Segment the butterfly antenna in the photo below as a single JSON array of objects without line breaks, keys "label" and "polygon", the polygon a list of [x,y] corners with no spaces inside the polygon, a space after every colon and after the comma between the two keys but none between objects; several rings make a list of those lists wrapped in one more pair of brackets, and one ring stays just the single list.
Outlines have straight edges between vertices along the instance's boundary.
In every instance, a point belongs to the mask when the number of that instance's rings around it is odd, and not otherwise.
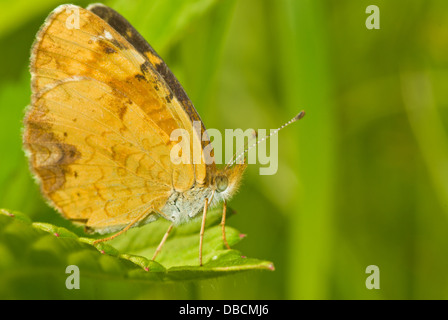
[{"label": "butterfly antenna", "polygon": [[235,164],[240,158],[249,152],[252,148],[256,146],[260,143],[268,139],[279,132],[279,131],[298,120],[302,119],[305,115],[305,110],[301,110],[296,116],[286,123],[277,129],[275,130],[268,136],[263,137],[261,140],[258,140],[250,146],[248,148],[246,143],[245,149],[244,151],[238,154],[238,153],[235,154],[231,161],[227,164],[226,169],[231,166]]},{"label": "butterfly antenna", "polygon": [[243,154],[248,151],[251,147],[247,147],[249,143],[253,138],[257,138],[258,137],[258,133],[254,128],[253,130],[252,137],[250,137],[248,141],[244,144],[243,148],[242,148],[234,154],[232,158],[229,162],[226,167],[227,168],[235,163],[236,159],[234,158],[238,155],[239,155]]}]

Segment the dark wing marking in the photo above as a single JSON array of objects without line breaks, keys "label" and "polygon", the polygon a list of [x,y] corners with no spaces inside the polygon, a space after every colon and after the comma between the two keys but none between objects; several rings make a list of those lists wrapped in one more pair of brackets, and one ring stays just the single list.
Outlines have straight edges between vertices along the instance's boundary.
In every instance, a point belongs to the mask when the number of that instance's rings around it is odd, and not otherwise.
[{"label": "dark wing marking", "polygon": [[[153,63],[155,70],[160,74],[172,91],[174,95],[180,102],[192,121],[201,121],[203,132],[205,128],[200,117],[182,86],[163,60],[149,44],[140,34],[124,17],[114,10],[102,4],[92,4],[86,8],[104,20],[134,46],[136,50],[148,58],[149,61],[159,61],[159,63]],[[142,65],[142,69],[144,69],[145,65]]]}]

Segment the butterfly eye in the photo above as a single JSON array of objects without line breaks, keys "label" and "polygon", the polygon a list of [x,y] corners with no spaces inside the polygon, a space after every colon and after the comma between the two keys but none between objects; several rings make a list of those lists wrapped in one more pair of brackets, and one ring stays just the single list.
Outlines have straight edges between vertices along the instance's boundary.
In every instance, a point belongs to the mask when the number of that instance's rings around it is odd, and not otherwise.
[{"label": "butterfly eye", "polygon": [[218,192],[222,192],[226,190],[228,186],[228,180],[226,176],[218,176],[216,179],[216,187]]}]

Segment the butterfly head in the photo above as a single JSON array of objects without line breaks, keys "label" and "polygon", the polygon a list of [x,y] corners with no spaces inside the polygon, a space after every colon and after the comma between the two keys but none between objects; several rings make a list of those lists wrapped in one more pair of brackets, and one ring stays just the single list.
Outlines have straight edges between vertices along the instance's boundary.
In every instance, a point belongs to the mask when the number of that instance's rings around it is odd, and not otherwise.
[{"label": "butterfly head", "polygon": [[222,169],[217,171],[212,180],[212,189],[215,190],[215,196],[222,199],[222,200],[226,200],[230,198],[235,194],[239,187],[244,172],[248,164],[236,164],[230,167]]}]

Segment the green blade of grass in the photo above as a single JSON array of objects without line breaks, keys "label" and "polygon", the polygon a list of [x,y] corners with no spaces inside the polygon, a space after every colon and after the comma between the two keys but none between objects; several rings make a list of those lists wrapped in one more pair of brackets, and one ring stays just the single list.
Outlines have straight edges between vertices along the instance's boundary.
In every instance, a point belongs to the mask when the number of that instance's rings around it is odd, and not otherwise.
[{"label": "green blade of grass", "polygon": [[[324,299],[328,297],[329,266],[331,259],[331,245],[333,234],[332,222],[333,208],[333,189],[336,133],[334,111],[331,95],[331,77],[328,66],[326,22],[320,1],[284,1],[276,13],[279,24],[280,46],[280,61],[288,61],[281,65],[283,81],[285,85],[282,89],[283,102],[291,109],[291,113],[304,109],[308,115],[299,123],[300,141],[300,148],[290,146],[292,157],[300,159],[295,162],[301,184],[306,187],[296,189],[296,212],[290,215],[290,224],[291,244],[289,252],[289,278],[288,297],[294,299]],[[314,168],[314,171],[300,170],[300,168]]]}]

